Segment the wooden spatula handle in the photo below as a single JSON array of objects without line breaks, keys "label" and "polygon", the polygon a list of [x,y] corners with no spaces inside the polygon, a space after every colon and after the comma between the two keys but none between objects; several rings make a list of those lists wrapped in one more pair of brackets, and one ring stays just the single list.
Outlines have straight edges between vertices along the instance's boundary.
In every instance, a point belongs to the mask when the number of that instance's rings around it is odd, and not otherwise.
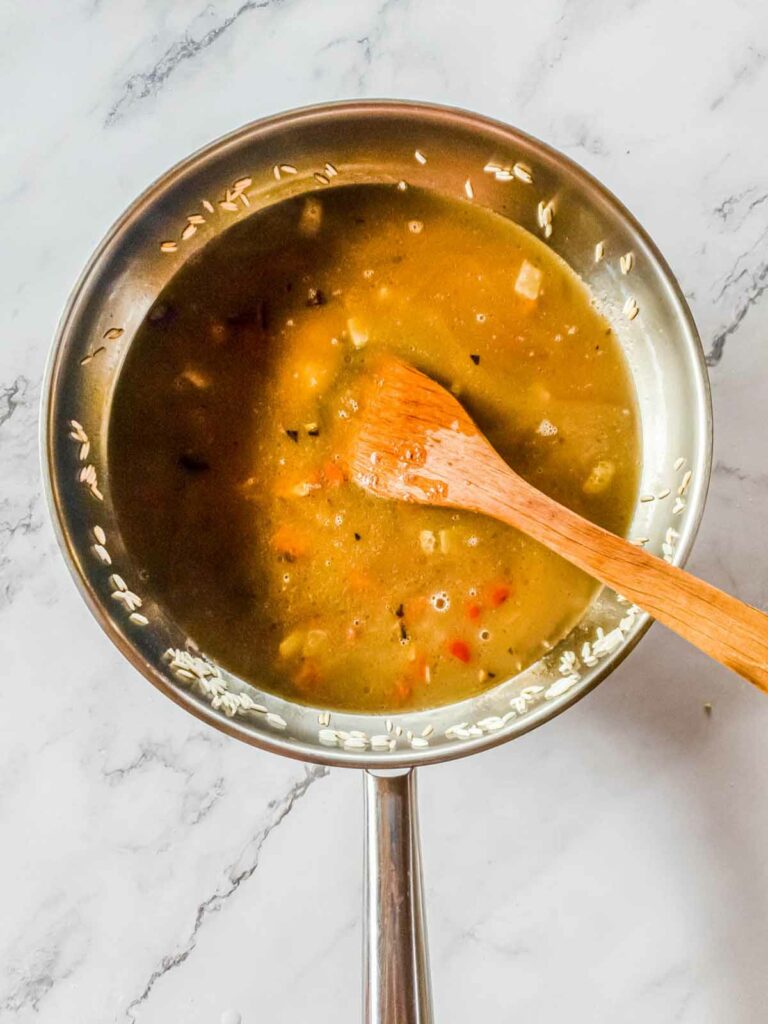
[{"label": "wooden spatula handle", "polygon": [[499,459],[485,479],[478,509],[522,530],[594,577],[613,588],[700,649],[768,693],[768,615],[675,567],[584,519],[525,483]]}]

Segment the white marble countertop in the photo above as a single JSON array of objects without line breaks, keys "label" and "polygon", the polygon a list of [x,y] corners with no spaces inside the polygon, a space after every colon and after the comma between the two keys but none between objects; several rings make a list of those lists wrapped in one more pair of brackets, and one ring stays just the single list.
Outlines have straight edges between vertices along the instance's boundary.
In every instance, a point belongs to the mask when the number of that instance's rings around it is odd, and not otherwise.
[{"label": "white marble countertop", "polygon": [[[561,148],[606,182],[644,222],[682,281],[710,356],[716,422],[714,475],[705,519],[691,564],[697,572],[763,608],[768,602],[768,448],[766,444],[768,273],[768,8],[764,1],[610,0],[457,3],[452,0],[39,0],[9,0],[3,11],[0,315],[0,1021],[24,1024],[215,1024],[241,1014],[242,1022],[353,1022],[360,1019],[361,783],[358,773],[312,769],[246,748],[189,718],[140,679],[104,637],[77,595],[57,550],[40,490],[36,427],[42,370],[58,315],[87,256],[125,205],[165,168],[205,142],[251,119],[291,106],[349,96],[402,96],[464,105],[509,121]],[[443,1024],[466,1022],[754,1024],[766,1019],[768,934],[768,700],[656,626],[633,656],[597,691],[551,724],[495,752],[421,773],[423,841],[437,1019]]]}]

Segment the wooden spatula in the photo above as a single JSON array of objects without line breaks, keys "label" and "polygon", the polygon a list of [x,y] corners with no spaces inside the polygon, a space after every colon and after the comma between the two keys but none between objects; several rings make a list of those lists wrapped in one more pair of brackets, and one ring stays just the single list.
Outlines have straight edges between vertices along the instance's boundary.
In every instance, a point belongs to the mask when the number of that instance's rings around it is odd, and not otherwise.
[{"label": "wooden spatula", "polygon": [[768,616],[587,520],[533,488],[504,462],[456,399],[439,384],[411,366],[392,358],[382,361],[367,384],[352,439],[350,467],[354,481],[370,493],[384,498],[469,510],[491,516],[523,531],[589,574],[621,593],[700,649],[768,692]]}]

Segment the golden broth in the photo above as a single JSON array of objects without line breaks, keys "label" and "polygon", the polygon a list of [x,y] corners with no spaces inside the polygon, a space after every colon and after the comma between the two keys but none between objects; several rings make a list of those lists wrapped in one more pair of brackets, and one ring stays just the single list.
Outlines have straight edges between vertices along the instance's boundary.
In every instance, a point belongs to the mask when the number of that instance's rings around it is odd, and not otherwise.
[{"label": "golden broth", "polygon": [[115,396],[110,431],[110,478],[123,534],[151,590],[203,650],[240,676],[293,699],[335,708],[378,711],[435,705],[467,698],[528,666],[572,627],[596,593],[595,581],[511,528],[478,516],[382,501],[349,484],[341,455],[344,427],[355,418],[360,375],[383,350],[394,352],[450,387],[510,465],[541,490],[616,533],[626,532],[636,497],[641,445],[632,384],[619,344],[579,279],[548,247],[511,222],[472,205],[411,188],[352,185],[282,202],[249,217],[209,244],[173,278],[142,325],[130,349]]}]

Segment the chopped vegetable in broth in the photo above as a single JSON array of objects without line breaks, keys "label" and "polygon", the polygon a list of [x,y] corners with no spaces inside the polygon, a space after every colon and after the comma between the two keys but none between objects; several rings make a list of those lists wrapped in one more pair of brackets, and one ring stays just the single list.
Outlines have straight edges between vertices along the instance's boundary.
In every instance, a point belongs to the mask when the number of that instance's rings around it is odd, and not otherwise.
[{"label": "chopped vegetable in broth", "polygon": [[379,711],[426,707],[464,699],[497,684],[536,660],[576,624],[598,589],[593,580],[515,530],[481,516],[379,500],[351,484],[343,457],[345,428],[354,423],[364,372],[383,351],[394,352],[450,388],[509,464],[539,489],[617,534],[626,532],[635,503],[640,459],[639,428],[631,379],[619,344],[576,275],[545,244],[495,213],[419,190],[361,184],[283,201],[254,214],[207,245],[174,276],[138,331],[119,380],[110,425],[110,475],[123,536],[150,590],[205,652],[242,677],[293,700],[337,709]]}]

